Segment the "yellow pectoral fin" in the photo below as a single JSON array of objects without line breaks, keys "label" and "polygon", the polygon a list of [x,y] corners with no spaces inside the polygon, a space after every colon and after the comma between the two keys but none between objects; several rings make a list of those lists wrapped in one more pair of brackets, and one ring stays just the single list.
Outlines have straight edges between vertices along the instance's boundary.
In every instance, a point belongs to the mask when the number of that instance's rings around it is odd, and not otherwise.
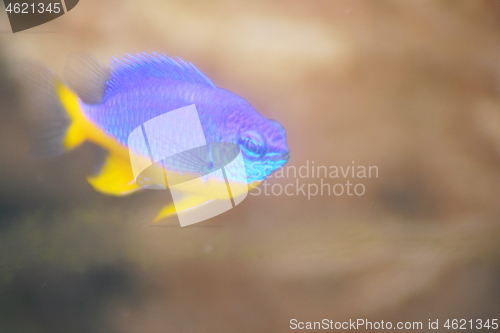
[{"label": "yellow pectoral fin", "polygon": [[89,177],[87,177],[88,182],[94,187],[94,189],[105,194],[119,196],[130,194],[140,189],[140,187],[136,184],[129,161],[110,153],[106,159],[105,163],[98,175]]},{"label": "yellow pectoral fin", "polygon": [[187,211],[188,210],[195,209],[200,206],[204,205],[214,200],[214,199],[203,196],[196,195],[190,194],[186,194],[186,196],[181,200],[163,207],[159,214],[155,217],[154,222],[155,223],[162,219],[175,215],[179,212]]}]

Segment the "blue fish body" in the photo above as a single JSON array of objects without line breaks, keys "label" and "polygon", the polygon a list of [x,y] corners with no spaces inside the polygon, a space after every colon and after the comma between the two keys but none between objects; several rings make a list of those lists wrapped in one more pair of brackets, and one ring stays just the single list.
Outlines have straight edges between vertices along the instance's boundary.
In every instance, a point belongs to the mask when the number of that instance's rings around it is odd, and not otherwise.
[{"label": "blue fish body", "polygon": [[89,105],[82,103],[82,109],[88,118],[125,146],[132,130],[149,120],[173,110],[194,104],[197,110],[207,143],[214,142],[228,142],[238,144],[243,152],[248,184],[265,179],[268,175],[288,161],[289,155],[285,130],[278,122],[267,119],[261,115],[246,101],[238,95],[217,87],[204,75],[192,65],[160,55],[142,55],[131,58],[113,60],[114,73],[108,85],[103,101],[97,105]]}]

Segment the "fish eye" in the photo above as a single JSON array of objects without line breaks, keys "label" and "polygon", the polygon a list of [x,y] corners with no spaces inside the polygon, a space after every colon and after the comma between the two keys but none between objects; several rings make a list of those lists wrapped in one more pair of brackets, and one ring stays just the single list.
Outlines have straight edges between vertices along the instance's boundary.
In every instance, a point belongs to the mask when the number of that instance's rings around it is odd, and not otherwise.
[{"label": "fish eye", "polygon": [[253,131],[247,131],[242,133],[238,142],[243,151],[246,155],[251,157],[258,158],[264,155],[266,151],[266,147],[265,142],[259,132]]}]

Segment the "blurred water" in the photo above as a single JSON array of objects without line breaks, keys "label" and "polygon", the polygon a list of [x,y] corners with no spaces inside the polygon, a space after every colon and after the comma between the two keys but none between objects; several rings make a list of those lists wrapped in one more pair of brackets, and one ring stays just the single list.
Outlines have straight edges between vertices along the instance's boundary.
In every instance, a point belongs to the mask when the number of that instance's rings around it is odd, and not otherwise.
[{"label": "blurred water", "polygon": [[[338,321],[361,318],[381,321],[423,321],[452,318],[494,318],[500,311],[499,182],[500,173],[499,42],[499,7],[495,1],[294,1],[121,1],[83,0],[69,14],[40,27],[19,34],[0,33],[0,151],[0,332],[288,332],[290,319],[312,321],[327,318]],[[172,199],[166,191],[148,191],[124,198],[107,197],[93,191],[84,179],[103,156],[97,147],[87,144],[72,153],[47,161],[35,160],[30,154],[27,129],[19,116],[22,108],[14,62],[22,58],[37,59],[60,73],[70,52],[84,51],[105,60],[127,52],[155,50],[192,61],[218,85],[242,95],[264,115],[282,122],[287,130],[291,152],[290,165],[301,167],[307,162],[325,166],[378,166],[379,178],[351,179],[366,186],[364,196],[323,196],[251,195],[238,207],[195,227],[179,228],[176,221],[165,221],[162,226],[150,226],[159,208]],[[296,179],[271,178],[268,183],[286,185]],[[9,31],[5,13],[1,12],[0,31]],[[320,184],[320,179],[307,178],[300,182]],[[330,185],[346,180],[327,178]]]}]

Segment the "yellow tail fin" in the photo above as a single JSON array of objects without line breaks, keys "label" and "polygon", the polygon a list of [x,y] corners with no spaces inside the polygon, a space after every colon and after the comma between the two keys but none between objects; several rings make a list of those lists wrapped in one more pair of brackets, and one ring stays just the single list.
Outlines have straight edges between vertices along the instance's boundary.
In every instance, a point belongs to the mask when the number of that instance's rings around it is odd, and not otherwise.
[{"label": "yellow tail fin", "polygon": [[31,62],[23,62],[19,64],[20,68],[20,75],[23,91],[26,111],[24,116],[31,128],[30,133],[32,137],[32,147],[34,155],[41,157],[52,157],[65,152],[81,144],[85,139],[84,131],[80,128],[78,120],[78,112],[81,112],[81,107],[77,96],[59,79],[54,74],[51,70],[39,64]]}]

